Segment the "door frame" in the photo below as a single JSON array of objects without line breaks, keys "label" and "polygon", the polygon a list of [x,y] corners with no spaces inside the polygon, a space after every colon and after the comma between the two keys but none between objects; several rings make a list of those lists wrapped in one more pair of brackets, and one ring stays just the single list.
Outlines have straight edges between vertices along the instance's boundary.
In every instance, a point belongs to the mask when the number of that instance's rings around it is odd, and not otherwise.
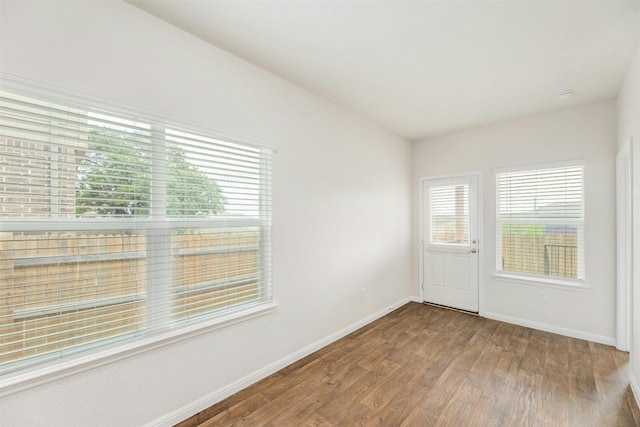
[{"label": "door frame", "polygon": [[633,172],[633,141],[631,137],[628,142],[623,145],[616,157],[616,195],[617,219],[617,297],[616,348],[623,351],[629,351],[631,347],[632,309],[633,255]]},{"label": "door frame", "polygon": [[477,186],[477,205],[478,263],[478,315],[483,316],[484,310],[484,250],[486,247],[484,239],[484,225],[483,218],[484,194],[483,171],[471,171],[441,175],[422,177],[419,180],[418,196],[419,204],[419,228],[418,232],[419,276],[418,280],[419,286],[419,302],[425,302],[424,289],[424,275],[425,271],[424,260],[425,243],[424,240],[424,196],[424,185],[426,181],[445,179],[465,178],[472,176],[476,178]]}]

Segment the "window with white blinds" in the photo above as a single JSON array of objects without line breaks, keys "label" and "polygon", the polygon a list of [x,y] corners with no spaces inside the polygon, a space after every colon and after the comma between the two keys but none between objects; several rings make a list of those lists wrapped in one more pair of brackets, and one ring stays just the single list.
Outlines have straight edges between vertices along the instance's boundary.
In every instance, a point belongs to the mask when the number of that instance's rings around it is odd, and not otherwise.
[{"label": "window with white blinds", "polygon": [[497,220],[498,272],[511,274],[566,279],[584,280],[584,200],[583,183],[584,167],[580,165],[570,165],[531,170],[497,173],[497,188],[498,216]]},{"label": "window with white blinds", "polygon": [[430,187],[429,193],[430,211],[430,244],[450,244],[465,245],[469,244],[469,184],[458,184],[456,185],[450,185]]},{"label": "window with white blinds", "polygon": [[271,188],[271,150],[131,116],[2,91],[0,95],[0,372],[5,373],[119,341],[127,342],[201,321],[241,312],[271,300],[270,270]]}]

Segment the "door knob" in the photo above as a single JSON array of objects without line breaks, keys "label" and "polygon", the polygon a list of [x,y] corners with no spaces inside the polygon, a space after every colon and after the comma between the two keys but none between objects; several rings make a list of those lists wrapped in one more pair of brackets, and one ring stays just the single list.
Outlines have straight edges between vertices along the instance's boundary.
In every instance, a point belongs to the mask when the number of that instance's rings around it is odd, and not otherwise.
[{"label": "door knob", "polygon": [[476,253],[477,251],[477,249],[473,248],[475,249],[471,249],[470,252],[471,253]]}]

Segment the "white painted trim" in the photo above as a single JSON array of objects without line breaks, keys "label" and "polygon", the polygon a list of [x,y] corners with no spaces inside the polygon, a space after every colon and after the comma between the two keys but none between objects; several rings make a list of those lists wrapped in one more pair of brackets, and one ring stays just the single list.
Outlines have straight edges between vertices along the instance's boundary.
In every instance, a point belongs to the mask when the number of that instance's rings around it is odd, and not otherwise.
[{"label": "white painted trim", "polygon": [[478,275],[478,314],[483,317],[484,309],[484,297],[485,257],[484,232],[484,176],[482,171],[476,171],[477,177],[477,214],[478,256]]},{"label": "white painted trim", "polygon": [[608,337],[576,330],[528,320],[485,311],[483,317],[508,323],[557,334],[569,337],[590,341],[607,345],[615,346],[616,342],[615,337]]},{"label": "white painted trim", "polygon": [[418,280],[419,284],[418,291],[420,303],[425,300],[424,293],[424,253],[425,249],[424,234],[424,185],[425,178],[419,179],[418,198],[419,215],[418,244],[419,268],[419,275]]},{"label": "white painted trim", "polygon": [[169,331],[135,341],[126,343],[120,342],[109,348],[105,348],[92,352],[71,356],[66,360],[53,362],[49,365],[10,374],[0,380],[0,397],[4,397],[15,393],[104,365],[171,344],[260,316],[270,313],[277,309],[277,304],[270,302],[266,302],[223,316],[173,329]]},{"label": "white painted trim", "polygon": [[574,291],[585,291],[591,288],[581,279],[565,279],[557,277],[528,275],[523,273],[512,273],[514,274],[500,272],[496,272],[493,276],[495,280],[527,285],[541,286]]},{"label": "white painted trim", "polygon": [[291,354],[280,359],[229,384],[212,392],[189,404],[175,410],[144,425],[143,427],[172,426],[188,418],[272,374],[324,347],[376,320],[386,315],[390,312],[412,301],[418,302],[415,296],[406,298],[372,314],[359,321],[352,324]]},{"label": "white painted trim", "polygon": [[629,378],[631,389],[635,399],[637,405],[640,407],[640,384],[636,378],[633,374],[632,370]]},{"label": "white painted trim", "polygon": [[616,167],[617,247],[617,325],[616,332],[617,340],[616,347],[623,351],[629,351],[631,347],[633,266],[633,161],[632,138],[627,142],[616,156]]}]

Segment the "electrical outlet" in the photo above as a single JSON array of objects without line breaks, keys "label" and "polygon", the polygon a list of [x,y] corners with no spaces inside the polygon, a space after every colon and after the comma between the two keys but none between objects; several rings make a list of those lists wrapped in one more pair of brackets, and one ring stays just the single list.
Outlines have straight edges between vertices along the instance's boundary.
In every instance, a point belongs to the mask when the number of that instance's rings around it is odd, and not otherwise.
[{"label": "electrical outlet", "polygon": [[364,300],[366,299],[366,288],[362,288],[361,291],[361,299]]},{"label": "electrical outlet", "polygon": [[548,293],[543,291],[538,291],[537,297],[539,302],[548,302],[549,298]]}]

